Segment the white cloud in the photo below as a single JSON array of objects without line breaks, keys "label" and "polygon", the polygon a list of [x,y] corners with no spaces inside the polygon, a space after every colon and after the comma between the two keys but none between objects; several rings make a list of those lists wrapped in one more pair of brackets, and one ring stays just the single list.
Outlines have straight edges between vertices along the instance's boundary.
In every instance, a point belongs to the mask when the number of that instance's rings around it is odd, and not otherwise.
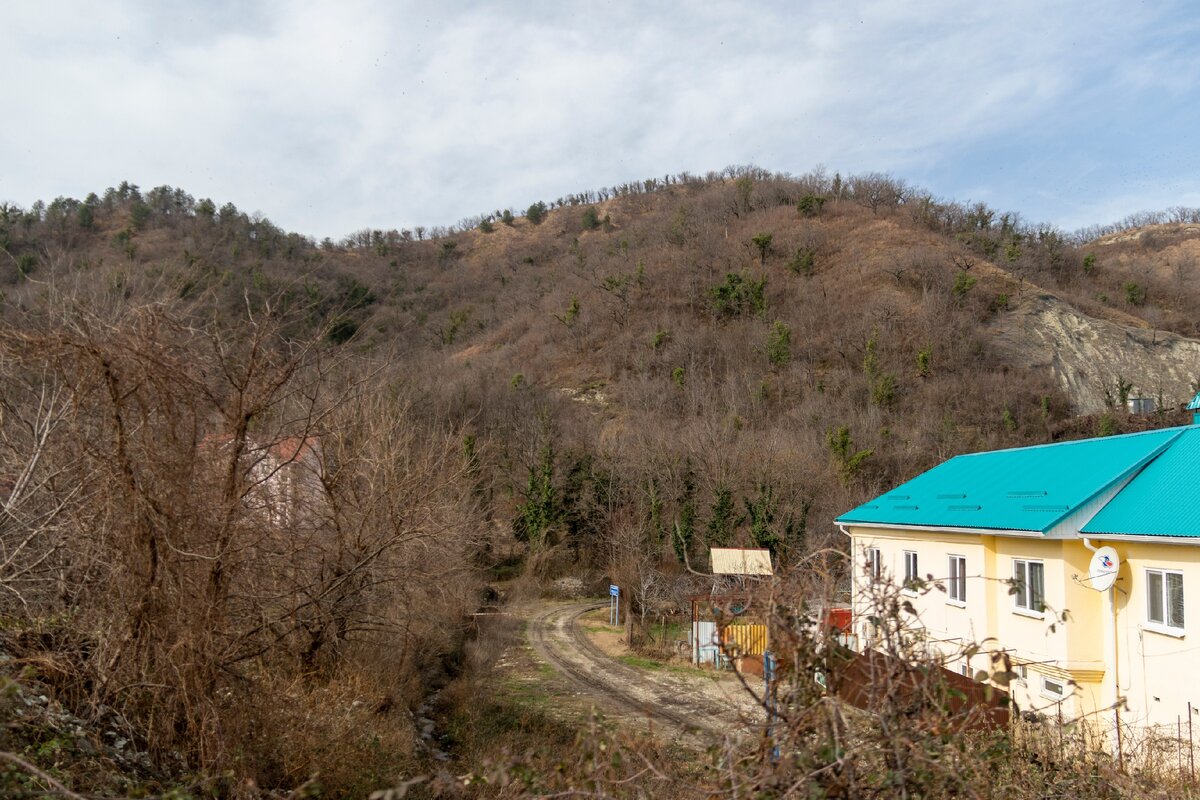
[{"label": "white cloud", "polygon": [[[1161,72],[1191,63],[1192,53],[1163,50],[1159,56],[1128,52],[1153,24],[1115,3],[966,5],[956,2],[911,2],[713,5],[621,4],[611,7],[556,4],[418,6],[365,1],[339,4],[264,2],[257,5],[16,4],[0,37],[0,68],[8,77],[9,124],[0,127],[0,199],[21,201],[98,190],[127,178],[148,185],[167,183],[266,213],[284,227],[323,237],[358,228],[450,223],[465,215],[666,172],[705,170],[754,161],[767,168],[803,171],[821,162],[839,169],[949,174],[946,162],[983,142],[1022,137],[1101,89],[1093,81],[1106,68],[1114,86],[1146,86]],[[1176,74],[1176,93],[1192,91]]]}]

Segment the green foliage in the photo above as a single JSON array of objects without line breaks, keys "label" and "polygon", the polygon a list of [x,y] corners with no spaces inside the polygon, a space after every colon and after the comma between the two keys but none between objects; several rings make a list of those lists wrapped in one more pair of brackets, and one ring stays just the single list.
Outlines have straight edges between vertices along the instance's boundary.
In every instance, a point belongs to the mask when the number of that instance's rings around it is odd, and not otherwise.
[{"label": "green foliage", "polygon": [[526,385],[526,379],[523,373],[515,373],[510,380],[510,386],[514,389],[519,389]]},{"label": "green foliage", "polygon": [[514,224],[515,218],[511,210],[505,209],[502,213],[500,218],[502,223],[510,227]]},{"label": "green foliage", "polygon": [[927,378],[930,374],[931,349],[928,346],[919,350],[916,355],[917,373],[918,377]]},{"label": "green foliage", "polygon": [[770,364],[776,368],[785,366],[791,359],[790,345],[791,331],[789,327],[781,321],[777,321],[772,325],[767,338],[767,353]]},{"label": "green foliage", "polygon": [[535,225],[540,224],[546,217],[548,210],[546,205],[543,201],[539,201],[528,207],[525,215],[528,221]]},{"label": "green foliage", "polygon": [[963,270],[959,270],[956,275],[955,282],[952,290],[955,296],[962,297],[974,287],[977,282],[976,278]]},{"label": "green foliage", "polygon": [[1085,274],[1090,275],[1095,271],[1096,263],[1096,257],[1094,253],[1087,253],[1082,260],[1082,269]]},{"label": "green foliage", "polygon": [[137,231],[143,230],[150,218],[152,213],[151,209],[145,202],[138,200],[132,205],[130,215],[130,223],[132,228]]},{"label": "green foliage", "polygon": [[1098,436],[1104,437],[1116,434],[1116,424],[1112,414],[1108,412],[1104,412],[1099,418],[1097,432]]},{"label": "green foliage", "polygon": [[543,442],[538,451],[536,462],[528,467],[528,480],[513,521],[513,533],[517,540],[529,544],[531,550],[538,550],[551,539],[553,530],[562,517],[562,510],[554,483],[555,467],[555,457],[547,421],[543,418],[541,436]]},{"label": "green foliage", "polygon": [[678,512],[673,531],[672,544],[677,560],[681,563],[685,563],[688,555],[691,551],[695,530],[696,518],[697,514],[695,501],[696,489],[696,478],[689,459],[683,478],[682,491],[678,499]]},{"label": "green foliage", "polygon": [[80,227],[85,230],[90,230],[94,224],[94,211],[92,205],[82,204],[77,211],[77,220]]},{"label": "green foliage", "polygon": [[665,344],[670,339],[670,332],[665,330],[659,329],[653,335],[651,341],[651,346],[653,350],[657,350]]},{"label": "green foliage", "polygon": [[743,501],[750,530],[751,541],[754,546],[768,549],[775,558],[787,550],[798,550],[802,548],[805,525],[791,512],[781,513],[780,503],[775,496],[774,486],[767,482],[759,482],[755,499],[744,498]]},{"label": "green foliage", "polygon": [[1007,293],[999,293],[989,304],[989,311],[995,313],[1004,310],[1008,310],[1010,306],[1010,300]]},{"label": "green foliage", "polygon": [[450,313],[446,326],[439,333],[440,338],[443,345],[449,346],[454,344],[461,330],[468,320],[470,315],[469,309],[461,309]]},{"label": "green foliage", "polygon": [[736,513],[736,507],[731,489],[723,483],[715,488],[713,503],[710,512],[710,517],[706,527],[707,539],[708,546],[722,546],[730,544],[733,540],[734,531],[741,522]]},{"label": "green foliage", "polygon": [[787,268],[794,273],[808,276],[812,276],[815,260],[815,249],[810,247],[798,247],[793,256],[786,264]]},{"label": "green foliage", "polygon": [[562,315],[555,314],[554,317],[568,328],[572,328],[577,320],[580,310],[580,302],[578,296],[572,296],[567,308]]},{"label": "green foliage", "polygon": [[442,242],[439,252],[439,261],[448,261],[454,254],[457,247],[457,242],[452,240],[447,240]]},{"label": "green foliage", "polygon": [[770,252],[773,239],[773,233],[762,232],[751,237],[751,241],[753,245],[758,252],[760,257],[760,264],[765,264],[765,259]]},{"label": "green foliage", "polygon": [[822,211],[827,198],[812,194],[806,194],[797,202],[797,209],[800,214],[805,217],[810,218],[818,216]]},{"label": "green foliage", "polygon": [[897,391],[897,382],[895,376],[891,374],[885,373],[878,376],[871,384],[871,397],[874,404],[882,408],[889,408],[894,402]]},{"label": "green foliage", "polygon": [[1005,248],[1005,258],[1007,262],[1012,263],[1016,262],[1021,256],[1021,250],[1018,238],[1015,237],[1010,239]]},{"label": "green foliage", "polygon": [[357,332],[359,327],[357,322],[351,318],[346,316],[339,316],[330,325],[326,333],[326,337],[328,341],[336,345],[344,344],[353,338]]},{"label": "green foliage", "polygon": [[843,485],[849,485],[861,470],[863,464],[874,452],[870,449],[856,449],[848,427],[842,426],[827,433],[827,446],[831,454],[834,466]]},{"label": "green foliage", "polygon": [[684,366],[676,366],[672,372],[672,380],[679,388],[683,388],[685,386],[686,372]]},{"label": "green foliage", "polygon": [[480,231],[486,234],[494,233],[495,228],[493,223],[489,218],[484,218],[478,226]]},{"label": "green foliage", "polygon": [[765,314],[765,277],[757,280],[743,274],[727,273],[723,283],[710,288],[708,294],[713,309],[722,316],[729,317],[737,316],[747,311],[760,315]]},{"label": "green foliage", "polygon": [[595,207],[589,207],[582,213],[581,225],[583,231],[591,231],[600,227],[601,222]]},{"label": "green foliage", "polygon": [[25,252],[17,256],[16,261],[16,265],[18,272],[22,277],[26,277],[36,270],[38,264],[36,256],[32,253]]},{"label": "green foliage", "polygon": [[1147,292],[1146,288],[1132,281],[1123,284],[1123,290],[1126,303],[1130,305],[1139,306],[1145,303]]},{"label": "green foliage", "polygon": [[211,222],[216,215],[217,209],[215,204],[211,199],[205,198],[198,201],[195,210],[198,217],[206,218]]},{"label": "green foliage", "polygon": [[1011,432],[1015,432],[1017,429],[1017,422],[1013,413],[1009,407],[1005,406],[1002,413],[1002,423],[1005,429]]}]

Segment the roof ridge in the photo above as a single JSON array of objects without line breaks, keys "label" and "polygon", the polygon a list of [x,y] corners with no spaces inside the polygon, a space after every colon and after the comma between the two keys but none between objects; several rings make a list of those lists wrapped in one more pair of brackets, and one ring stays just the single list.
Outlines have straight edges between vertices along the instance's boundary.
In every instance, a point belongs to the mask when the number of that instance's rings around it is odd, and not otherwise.
[{"label": "roof ridge", "polygon": [[1193,425],[1182,425],[1108,436],[1093,436],[1085,438],[1043,443],[1014,447],[975,451],[970,453],[964,453],[951,457],[954,458],[979,456],[997,453],[1031,450],[1042,448],[1063,446],[1093,442],[1118,440],[1173,431],[1181,433],[1197,427]]}]

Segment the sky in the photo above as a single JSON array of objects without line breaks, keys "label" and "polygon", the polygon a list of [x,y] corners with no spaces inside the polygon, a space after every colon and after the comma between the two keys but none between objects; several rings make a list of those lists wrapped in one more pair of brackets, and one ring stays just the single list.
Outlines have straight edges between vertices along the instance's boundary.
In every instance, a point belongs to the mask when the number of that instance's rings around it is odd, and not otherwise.
[{"label": "sky", "polygon": [[7,0],[0,16],[0,200],[27,205],[60,196],[81,197],[127,180],[146,188],[165,184],[266,216],[280,227],[319,238],[369,228],[449,225],[469,216],[668,173],[700,173],[745,164],[799,175],[822,165],[830,173],[888,172],[945,199],[977,201],[1070,231],[1142,211],[1200,203],[1200,6],[1185,2],[887,0],[879,2],[547,2],[229,1],[185,2]]}]

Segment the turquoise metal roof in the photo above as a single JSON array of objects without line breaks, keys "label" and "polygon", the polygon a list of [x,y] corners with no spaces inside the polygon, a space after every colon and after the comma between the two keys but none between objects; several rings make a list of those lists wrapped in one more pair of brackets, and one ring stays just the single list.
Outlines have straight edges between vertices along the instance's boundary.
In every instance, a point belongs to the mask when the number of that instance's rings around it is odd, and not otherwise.
[{"label": "turquoise metal roof", "polygon": [[1200,410],[1200,391],[1196,395],[1189,403],[1186,407],[1186,410]]},{"label": "turquoise metal roof", "polygon": [[1197,468],[1200,464],[1200,426],[1190,426],[1162,454],[1150,463],[1111,501],[1083,527],[1082,533],[1100,535],[1113,534],[1157,536],[1200,537],[1200,483],[1197,479]]},{"label": "turquoise metal roof", "polygon": [[1186,428],[1172,428],[1146,432],[957,456],[838,518],[837,523],[904,525],[928,527],[954,527],[1045,532],[1063,518],[1164,451]]}]

